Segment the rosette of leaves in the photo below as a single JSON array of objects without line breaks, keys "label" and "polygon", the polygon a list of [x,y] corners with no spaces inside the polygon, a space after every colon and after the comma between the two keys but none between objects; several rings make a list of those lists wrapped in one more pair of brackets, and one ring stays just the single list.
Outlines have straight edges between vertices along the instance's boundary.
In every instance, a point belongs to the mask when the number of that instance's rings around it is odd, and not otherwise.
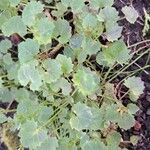
[{"label": "rosette of leaves", "polygon": [[[99,131],[105,131],[111,123],[121,128],[128,129],[134,125],[134,115],[138,109],[137,105],[129,104],[126,107],[119,103],[114,92],[114,85],[110,82],[106,83],[102,81],[107,79],[109,72],[105,72],[105,69],[110,68],[116,64],[124,65],[129,63],[132,56],[126,45],[121,38],[122,27],[119,26],[117,22],[119,19],[118,12],[113,6],[114,0],[94,0],[86,2],[82,0],[65,0],[57,1],[47,0],[41,1],[13,0],[0,0],[0,27],[3,38],[0,42],[0,101],[11,105],[12,101],[17,101],[18,105],[13,110],[0,108],[0,124],[10,122],[14,125],[12,130],[17,130],[21,145],[20,148],[25,148],[33,150],[90,150],[94,149],[99,150],[119,149],[120,135],[115,129],[111,132],[102,140]],[[136,77],[130,77],[125,80],[124,84],[129,90],[129,97],[133,102],[143,93],[144,85],[140,78]],[[9,40],[14,33],[20,38],[20,43],[14,48]],[[98,39],[100,35],[105,35],[109,43],[105,46],[100,43]],[[103,72],[98,71],[96,67],[97,63],[104,67]],[[13,118],[7,117],[8,112],[13,112]],[[127,15],[125,8],[123,11],[128,20],[132,20]],[[141,84],[140,88],[135,83]],[[136,14],[134,20],[138,19]],[[71,19],[66,16],[72,16]],[[57,46],[60,45],[59,50]],[[53,57],[50,55],[54,53]]]}]

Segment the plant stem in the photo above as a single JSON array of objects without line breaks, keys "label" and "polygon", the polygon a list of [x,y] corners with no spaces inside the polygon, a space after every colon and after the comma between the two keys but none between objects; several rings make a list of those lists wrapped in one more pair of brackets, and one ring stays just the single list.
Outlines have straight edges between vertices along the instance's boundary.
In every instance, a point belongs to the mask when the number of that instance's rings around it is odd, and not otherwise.
[{"label": "plant stem", "polygon": [[137,46],[137,45],[145,43],[150,42],[150,39],[142,41],[136,43],[129,46],[127,47],[130,48]]},{"label": "plant stem", "polygon": [[46,8],[53,9],[57,9],[57,7],[48,5],[43,6]]},{"label": "plant stem", "polygon": [[63,108],[68,105],[69,102],[67,101],[65,101],[60,107],[55,110],[58,110],[58,112],[54,113],[54,115],[46,122],[40,127],[37,129],[39,130],[43,129],[45,127],[49,124],[50,126],[51,123],[60,112],[61,114],[62,109],[60,108]]},{"label": "plant stem", "polygon": [[144,69],[145,68],[150,68],[150,65],[149,65],[147,66],[146,66],[137,70],[129,75],[127,76],[123,79],[117,84],[116,88],[118,88],[119,85],[123,82],[125,82],[123,81],[132,76],[136,73]]},{"label": "plant stem", "polygon": [[117,64],[115,64],[111,67],[109,67],[109,69],[106,73],[103,80],[102,85],[105,83],[108,76],[111,71]]},{"label": "plant stem", "polygon": [[123,68],[119,71],[117,71],[119,72],[115,75],[109,80],[106,82],[110,82],[115,78],[129,67],[139,59],[149,51],[150,50],[146,51],[143,53],[129,64],[125,67]]}]

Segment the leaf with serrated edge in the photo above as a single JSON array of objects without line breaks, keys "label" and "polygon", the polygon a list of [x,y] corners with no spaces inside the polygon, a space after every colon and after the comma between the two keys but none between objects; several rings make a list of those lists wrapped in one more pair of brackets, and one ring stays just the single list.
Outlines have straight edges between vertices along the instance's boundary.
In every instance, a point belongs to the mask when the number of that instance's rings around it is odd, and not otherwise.
[{"label": "leaf with serrated edge", "polygon": [[30,87],[31,90],[36,91],[34,90],[39,90],[39,88],[42,84],[42,82],[41,75],[40,75],[38,70],[35,68],[34,64],[30,64],[30,63],[28,64],[24,64],[19,68],[18,73],[18,79],[21,85],[25,86],[30,82],[31,82]]},{"label": "leaf with serrated edge", "polygon": [[19,134],[20,139],[21,138],[20,140],[22,145],[27,148],[31,149],[35,149],[41,145],[44,141],[48,139],[47,131],[45,130],[38,130],[38,127],[37,122],[36,122],[33,120],[29,120],[22,125],[21,126]]},{"label": "leaf with serrated edge", "polygon": [[86,95],[90,95],[92,94],[98,89],[99,85],[99,80],[96,74],[95,74],[91,71],[90,70],[86,71],[85,69],[78,69],[76,73],[74,74],[73,81],[76,86],[77,86],[78,90],[82,92],[82,94]]},{"label": "leaf with serrated edge", "polygon": [[129,77],[129,78],[125,80],[124,85],[129,88],[129,93],[131,100],[136,101],[143,92],[145,87],[144,84],[144,82],[140,79],[142,78],[138,77],[132,76],[134,77]]},{"label": "leaf with serrated edge", "polygon": [[35,22],[36,16],[40,13],[42,13],[43,9],[43,4],[42,6],[41,2],[32,1],[28,3],[24,9],[22,13],[22,19],[25,25],[29,26],[30,28]]},{"label": "leaf with serrated edge", "polygon": [[34,57],[38,54],[39,50],[39,45],[35,40],[31,39],[27,39],[26,41],[22,42],[18,45],[18,55],[20,63],[23,64],[28,62],[34,59],[36,58]]},{"label": "leaf with serrated edge", "polygon": [[56,150],[57,149],[59,145],[58,146],[58,141],[56,137],[51,137],[49,138],[42,143],[41,146],[36,149],[37,150]]},{"label": "leaf with serrated edge", "polygon": [[48,77],[45,78],[45,82],[52,83],[50,82],[55,82],[60,78],[63,73],[61,69],[61,65],[58,60],[54,59],[56,60],[52,59],[48,59],[43,62],[43,67],[47,70],[47,74],[44,75]]},{"label": "leaf with serrated edge", "polygon": [[0,124],[1,124],[7,121],[7,117],[3,114],[0,112]]},{"label": "leaf with serrated edge", "polygon": [[69,58],[64,55],[59,54],[56,58],[56,59],[61,65],[62,72],[66,75],[72,72],[73,70],[73,66],[72,61],[70,57]]},{"label": "leaf with serrated edge", "polygon": [[11,6],[15,7],[15,6],[19,4],[21,0],[9,0]]},{"label": "leaf with serrated edge", "polygon": [[23,36],[27,33],[27,29],[22,20],[20,16],[15,16],[13,17],[12,17],[5,22],[2,26],[2,31],[5,36],[9,36],[15,33],[17,33],[22,36]]},{"label": "leaf with serrated edge", "polygon": [[92,141],[87,141],[82,145],[82,149],[85,150],[107,150],[107,148],[102,142],[94,140],[90,140]]},{"label": "leaf with serrated edge", "polygon": [[90,2],[94,8],[98,8],[96,7],[102,8],[108,6],[112,6],[114,4],[114,0],[106,0],[108,1],[104,0],[94,0],[90,1]]},{"label": "leaf with serrated edge", "polygon": [[55,27],[53,22],[51,19],[51,21],[47,18],[42,18],[39,20],[37,20],[33,28],[34,37],[38,42],[38,43],[42,45],[43,44],[45,45],[51,42],[53,31]]},{"label": "leaf with serrated edge", "polygon": [[111,66],[116,62],[118,62],[120,64],[126,64],[131,57],[132,55],[129,54],[130,51],[122,40],[118,40],[120,41],[115,41],[115,42],[110,44],[107,48],[103,48],[103,51],[98,54],[97,59],[96,57],[97,63],[99,63],[101,65]]},{"label": "leaf with serrated edge", "polygon": [[122,12],[123,12],[127,20],[128,21],[132,24],[134,24],[139,16],[138,12],[136,11],[134,7],[128,6],[126,6],[122,8]]},{"label": "leaf with serrated edge", "polygon": [[7,50],[11,48],[12,46],[11,42],[7,39],[3,40],[0,42],[0,52],[5,53],[7,53]]}]

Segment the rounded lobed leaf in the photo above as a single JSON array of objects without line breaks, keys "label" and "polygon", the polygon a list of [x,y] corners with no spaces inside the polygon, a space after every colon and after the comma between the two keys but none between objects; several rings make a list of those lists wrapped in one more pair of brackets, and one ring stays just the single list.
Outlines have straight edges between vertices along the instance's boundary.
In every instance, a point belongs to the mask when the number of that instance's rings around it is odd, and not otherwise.
[{"label": "rounded lobed leaf", "polygon": [[123,12],[127,20],[128,21],[132,24],[134,24],[139,16],[138,12],[136,11],[134,7],[130,6],[126,6],[122,8],[122,12]]},{"label": "rounded lobed leaf", "polygon": [[80,92],[84,95],[90,95],[94,93],[99,87],[99,80],[97,76],[92,71],[88,70],[88,71],[84,69],[78,69],[76,73],[74,74],[73,79],[74,84],[75,84]]},{"label": "rounded lobed leaf", "polygon": [[20,34],[18,35],[23,36],[27,34],[27,29],[22,20],[20,16],[15,16],[13,17],[12,17],[5,22],[2,26],[2,31],[5,36],[9,36],[15,33]]},{"label": "rounded lobed leaf", "polygon": [[18,45],[18,55],[20,63],[23,64],[28,62],[34,59],[36,58],[34,57],[38,54],[39,50],[39,45],[35,40],[31,39],[26,39],[26,41],[22,42]]},{"label": "rounded lobed leaf", "polygon": [[142,78],[138,77],[132,76],[134,77],[130,77],[125,80],[124,84],[128,89],[129,87],[129,93],[131,100],[136,101],[143,92],[145,88],[144,83],[141,79]]},{"label": "rounded lobed leaf", "polygon": [[43,10],[43,6],[45,6],[41,4],[41,2],[32,1],[28,3],[27,4],[22,13],[22,19],[25,25],[29,26],[30,28],[33,24],[34,25],[36,18],[36,17],[40,12],[41,14]]}]

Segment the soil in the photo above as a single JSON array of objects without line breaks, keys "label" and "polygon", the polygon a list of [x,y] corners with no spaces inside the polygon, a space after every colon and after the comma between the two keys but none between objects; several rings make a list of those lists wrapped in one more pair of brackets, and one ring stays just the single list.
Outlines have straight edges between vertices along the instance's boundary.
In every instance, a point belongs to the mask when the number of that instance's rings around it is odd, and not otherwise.
[{"label": "soil", "polygon": [[[146,69],[146,72],[141,72],[137,74],[136,75],[140,77],[144,82],[145,86],[145,90],[143,95],[141,95],[141,96],[137,102],[138,107],[139,106],[140,110],[136,113],[135,117],[136,121],[135,126],[130,129],[126,131],[119,129],[118,130],[122,135],[123,140],[126,141],[130,141],[130,137],[134,135],[138,136],[139,138],[138,143],[135,145],[132,144],[127,142],[128,143],[123,143],[123,147],[125,147],[129,150],[150,150],[150,69]],[[145,37],[143,37],[142,30],[143,30],[144,22],[144,13],[143,8],[145,8],[148,14],[149,13],[150,15],[150,0],[115,0],[115,2],[114,6],[119,12],[120,17],[123,17],[123,12],[122,14],[121,10],[123,6],[132,5],[138,12],[140,16],[136,22],[135,24],[130,24],[126,19],[122,19],[118,22],[123,28],[122,37],[128,46],[147,39],[150,39],[150,31],[147,33]],[[141,53],[142,52],[147,49],[150,48],[150,42],[147,42],[131,48],[131,51],[135,51],[141,49]],[[140,66],[143,67],[146,63],[148,64],[149,63],[150,65],[150,60],[149,55],[145,55],[136,63]],[[16,51],[16,46],[20,40],[21,39],[16,39],[19,37],[15,35],[16,36],[10,37],[10,39],[14,44],[14,48]],[[0,150],[7,150],[6,146],[0,141]],[[133,70],[138,69],[137,65],[133,64],[128,70],[129,71]],[[130,102],[126,96],[122,101],[124,105],[126,105]],[[5,108],[6,108],[8,104],[4,104],[0,103],[0,107]],[[120,76],[115,79],[118,83],[121,77]],[[70,20],[70,16],[66,16],[65,20],[66,19]],[[15,101],[12,107],[17,107]]]},{"label": "soil", "polygon": [[[123,140],[126,141],[130,141],[130,137],[134,135],[138,136],[139,138],[138,143],[135,145],[130,144],[132,143],[126,144],[125,143],[125,147],[129,150],[150,150],[150,70],[148,69],[147,68],[146,72],[142,72],[136,75],[138,75],[143,80],[145,85],[145,89],[144,93],[139,99],[137,103],[140,109],[136,114],[135,116],[136,122],[134,127],[129,130],[125,131],[120,131],[122,135]],[[120,25],[123,25],[123,30],[122,34],[124,40],[128,46],[147,39],[150,39],[150,33],[149,31],[145,37],[144,38],[142,33],[144,22],[144,13],[143,8],[145,8],[148,14],[149,12],[150,14],[150,1],[148,0],[116,0],[114,6],[118,10],[121,17],[123,16],[122,12],[121,11],[122,7],[128,5],[132,5],[138,12],[140,16],[135,24],[133,24],[133,25],[129,23],[124,19],[120,21],[119,22]],[[144,55],[137,63],[138,65],[142,67],[148,62],[150,65],[150,60],[149,55]],[[135,51],[141,49],[143,51],[149,48],[150,48],[150,42],[148,42],[132,48],[131,51]],[[132,70],[137,69],[135,65],[133,65],[128,69]],[[125,97],[123,101],[124,104],[129,103],[129,102]],[[147,48],[142,48],[145,47]]]}]

